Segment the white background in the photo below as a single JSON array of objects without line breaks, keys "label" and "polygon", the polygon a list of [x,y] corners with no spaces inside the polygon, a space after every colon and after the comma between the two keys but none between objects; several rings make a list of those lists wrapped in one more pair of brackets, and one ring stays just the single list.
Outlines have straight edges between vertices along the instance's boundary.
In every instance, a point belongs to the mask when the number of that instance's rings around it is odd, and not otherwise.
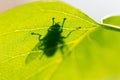
[{"label": "white background", "polygon": [[[80,9],[88,15],[95,20],[99,22],[103,17],[114,14],[120,14],[120,0],[62,0],[64,1],[74,6],[75,6],[75,7]],[[18,0],[20,1],[16,0],[0,0],[0,11],[1,13],[6,11],[7,10],[19,5],[30,2],[34,1],[36,0]]]}]

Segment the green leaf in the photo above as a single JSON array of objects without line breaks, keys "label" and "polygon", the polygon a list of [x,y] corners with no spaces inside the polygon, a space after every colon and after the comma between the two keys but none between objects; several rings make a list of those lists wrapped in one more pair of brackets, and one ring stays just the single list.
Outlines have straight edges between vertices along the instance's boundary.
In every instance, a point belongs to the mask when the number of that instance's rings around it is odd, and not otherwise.
[{"label": "green leaf", "polygon": [[[120,62],[119,55],[120,51],[119,50],[119,46],[120,42],[119,37],[119,33],[114,31],[105,30],[102,28],[100,28],[100,25],[90,18],[85,14],[79,10],[74,8],[69,5],[62,2],[33,2],[35,3],[31,3],[23,5],[8,11],[0,15],[0,21],[0,73],[0,80],[111,80],[109,79],[115,80],[115,78],[119,78],[120,69],[118,68],[120,67],[119,60]],[[65,50],[65,56],[63,57],[59,49],[56,53],[56,55],[50,58],[48,58],[44,55],[42,59],[40,61],[39,56],[39,51],[36,50],[35,54],[30,55],[33,49],[39,41],[38,40],[38,36],[34,36],[30,33],[35,32],[40,34],[44,37],[47,32],[47,30],[52,24],[52,20],[51,22],[52,17],[55,17],[56,22],[62,22],[63,18],[67,18],[67,19],[64,26],[64,30],[62,35],[64,36],[72,30],[77,29],[75,28],[81,27],[81,29],[74,32],[66,39],[65,40],[66,45],[67,43],[68,49],[69,50]],[[29,64],[25,64],[25,61],[29,62],[27,63]]]},{"label": "green leaf", "polygon": [[120,16],[110,16],[112,17],[105,18],[103,21],[104,24],[100,24],[102,27],[110,30],[120,31],[120,25],[119,20],[120,22]]},{"label": "green leaf", "polygon": [[111,16],[107,18],[104,19],[103,22],[104,23],[113,25],[120,26],[120,21],[119,23],[120,19],[120,15],[116,16]]},{"label": "green leaf", "polygon": [[[120,21],[118,17],[114,18],[109,19],[111,18],[104,19],[104,24],[99,24],[102,26],[90,34],[85,37],[73,50],[73,54],[64,61],[56,72],[54,76],[53,75],[52,80],[56,80],[55,79],[59,80],[63,79],[64,80],[119,80],[120,78],[120,45],[120,41],[119,32],[112,29],[110,30],[104,29],[103,26],[106,27],[109,25],[116,26],[120,27],[119,21]],[[64,72],[64,75],[61,75],[61,73],[63,74]],[[104,25],[107,24],[107,26]]]}]

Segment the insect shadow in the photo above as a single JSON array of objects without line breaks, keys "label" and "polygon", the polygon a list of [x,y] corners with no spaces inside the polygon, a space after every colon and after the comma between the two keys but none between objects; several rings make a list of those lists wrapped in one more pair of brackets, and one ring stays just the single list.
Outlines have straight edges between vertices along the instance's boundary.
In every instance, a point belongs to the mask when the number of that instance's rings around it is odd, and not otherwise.
[{"label": "insect shadow", "polygon": [[[68,37],[69,37],[69,36],[72,32],[77,30],[81,28],[81,27],[76,28],[76,29],[69,32],[66,36],[62,36],[63,28],[66,18],[63,19],[62,25],[61,26],[58,22],[56,23],[54,22],[55,18],[52,18],[52,26],[49,27],[48,30],[47,34],[41,39],[41,37],[42,35],[38,33],[34,33],[34,32],[30,34],[33,35],[37,35],[38,37],[39,42],[38,43],[32,50],[28,55],[25,62],[27,65],[29,63],[39,56],[40,58],[41,59],[43,55],[47,55],[45,56],[50,57],[54,56],[54,55],[58,48],[59,48],[63,56],[64,53],[63,48],[66,46],[64,40],[65,39]],[[42,50],[43,52],[41,56],[39,51]],[[59,43],[61,46],[58,47]]]}]

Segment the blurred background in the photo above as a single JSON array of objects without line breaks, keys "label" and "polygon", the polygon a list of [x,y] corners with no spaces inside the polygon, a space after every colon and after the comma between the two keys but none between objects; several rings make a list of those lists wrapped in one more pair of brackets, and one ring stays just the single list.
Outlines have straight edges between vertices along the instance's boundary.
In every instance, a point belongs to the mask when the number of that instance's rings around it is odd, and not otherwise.
[{"label": "blurred background", "polygon": [[[120,0],[61,0],[64,1],[74,6],[75,6],[75,7],[80,9],[92,18],[97,21],[100,22],[102,18],[106,17],[107,16],[113,15],[120,14]],[[35,1],[37,0],[0,0],[0,13],[5,12],[7,10],[19,5]]]}]

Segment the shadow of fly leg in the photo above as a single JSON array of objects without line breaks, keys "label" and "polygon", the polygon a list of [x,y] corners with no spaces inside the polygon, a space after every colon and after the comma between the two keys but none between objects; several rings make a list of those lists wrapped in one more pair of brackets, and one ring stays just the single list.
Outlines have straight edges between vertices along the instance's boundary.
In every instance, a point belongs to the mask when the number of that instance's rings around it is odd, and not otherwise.
[{"label": "shadow of fly leg", "polygon": [[[60,44],[62,44],[62,46],[60,46],[60,48],[62,55],[64,55],[63,58],[70,55],[71,53],[69,50],[68,46],[67,46],[61,39]],[[81,29],[81,27],[79,27],[74,30],[70,31],[67,35],[67,36],[64,37],[63,35],[62,39],[64,39],[68,38],[71,34],[73,32],[77,30]],[[67,48],[67,52],[66,53],[68,54],[64,54],[64,48],[65,46]]]},{"label": "shadow of fly leg", "polygon": [[69,32],[66,37],[63,37],[64,39],[70,36],[72,32],[76,31],[77,30],[81,29],[81,27],[77,27],[76,29]]},{"label": "shadow of fly leg", "polygon": [[62,44],[62,46],[60,46],[60,50],[62,54],[63,58],[63,59],[67,56],[69,56],[71,52],[69,52],[69,49],[67,45],[66,44]]},{"label": "shadow of fly leg", "polygon": [[[42,35],[38,33],[30,33],[33,35],[38,35],[38,38],[39,42],[37,48],[37,50],[44,50],[44,46],[42,42],[42,39],[40,39]],[[41,61],[42,56],[43,58],[43,53],[42,53],[39,58]]]},{"label": "shadow of fly leg", "polygon": [[32,32],[31,35],[38,35],[38,40],[41,41],[41,39],[40,39],[42,35],[41,34]]},{"label": "shadow of fly leg", "polygon": [[65,46],[66,45],[62,45],[61,47],[60,45],[60,49],[63,56],[64,54],[64,50],[63,50]]},{"label": "shadow of fly leg", "polygon": [[31,33],[31,35],[38,35],[38,39],[39,41],[35,46],[30,52],[27,57],[25,61],[25,64],[27,64],[33,61],[34,60],[40,55],[41,51],[39,51],[44,49],[40,48],[42,45],[43,47],[42,43],[42,39],[40,39],[41,35],[37,33]]},{"label": "shadow of fly leg", "polygon": [[61,40],[60,43],[60,47],[59,48],[61,52],[63,60],[65,58],[66,54],[65,53],[67,52],[64,52],[68,50],[68,48],[64,41]]}]

